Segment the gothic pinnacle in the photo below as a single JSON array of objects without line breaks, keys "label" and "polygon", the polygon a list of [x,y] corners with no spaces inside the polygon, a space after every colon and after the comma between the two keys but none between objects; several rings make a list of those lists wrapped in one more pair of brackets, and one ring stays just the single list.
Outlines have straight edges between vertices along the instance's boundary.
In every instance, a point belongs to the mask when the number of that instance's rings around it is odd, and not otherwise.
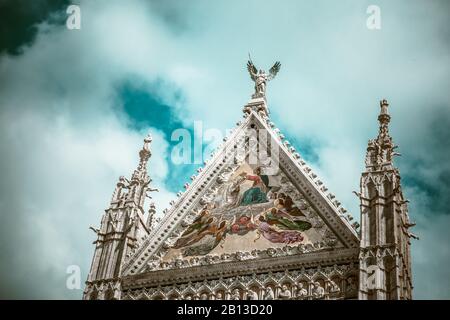
[{"label": "gothic pinnacle", "polygon": [[[147,172],[147,163],[152,154],[151,152],[150,145],[152,141],[152,137],[149,133],[148,135],[144,140],[144,144],[142,148],[139,152],[139,157],[140,159],[139,164],[137,168],[134,172],[133,175],[132,180],[137,181],[141,180],[139,179],[143,179],[146,181],[143,183],[148,183],[152,180],[148,177]],[[151,191],[153,190],[148,190]]]}]

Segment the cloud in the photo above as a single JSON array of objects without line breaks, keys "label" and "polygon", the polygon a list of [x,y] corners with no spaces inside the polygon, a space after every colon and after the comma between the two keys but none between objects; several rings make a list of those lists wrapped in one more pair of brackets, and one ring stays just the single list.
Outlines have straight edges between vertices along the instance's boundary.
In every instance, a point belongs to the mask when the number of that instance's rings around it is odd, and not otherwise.
[{"label": "cloud", "polygon": [[407,193],[413,202],[409,206],[410,212],[413,213],[413,218],[417,225],[413,232],[420,237],[420,240],[412,242],[413,278],[413,284],[415,288],[412,296],[416,299],[448,299],[448,290],[450,283],[450,269],[442,266],[447,266],[450,262],[449,250],[450,236],[448,230],[450,223],[450,215],[446,212],[430,212],[430,208],[434,205],[428,196],[418,188],[408,188]]},{"label": "cloud", "polygon": [[[92,255],[94,235],[87,229],[89,225],[97,226],[104,211],[107,207],[117,179],[121,175],[130,175],[138,163],[138,152],[148,131],[152,132],[154,138],[150,174],[161,191],[153,196],[161,210],[174,196],[165,186],[165,179],[168,173],[168,144],[163,133],[155,128],[142,128],[132,131],[123,120],[123,115],[117,114],[117,83],[140,72],[138,64],[130,58],[128,66],[118,61],[119,55],[102,43],[106,48],[91,52],[98,39],[89,33],[73,34],[58,25],[44,23],[39,26],[39,32],[34,44],[23,49],[23,54],[17,57],[3,56],[0,62],[1,77],[8,80],[0,90],[0,124],[1,142],[0,146],[2,175],[0,206],[2,224],[1,247],[0,294],[2,298],[81,298],[81,290],[70,291],[66,287],[66,268],[73,264],[81,266],[81,282],[85,280]],[[151,81],[155,75],[150,72],[146,80]]]}]

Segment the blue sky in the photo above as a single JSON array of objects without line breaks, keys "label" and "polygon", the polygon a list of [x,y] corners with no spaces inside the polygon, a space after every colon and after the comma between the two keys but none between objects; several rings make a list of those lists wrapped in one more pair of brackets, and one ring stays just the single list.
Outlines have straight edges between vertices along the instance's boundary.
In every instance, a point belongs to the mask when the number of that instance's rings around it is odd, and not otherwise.
[{"label": "blue sky", "polygon": [[[268,100],[272,119],[312,166],[329,188],[352,214],[359,220],[358,201],[351,192],[358,189],[368,139],[375,137],[378,130],[379,99],[388,98],[392,117],[391,133],[403,156],[396,159],[402,175],[405,196],[410,200],[410,216],[418,223],[414,231],[422,239],[412,243],[415,298],[450,298],[449,206],[450,164],[448,145],[450,138],[450,108],[449,3],[445,1],[250,1],[73,1],[82,7],[81,30],[66,30],[65,24],[67,1],[0,2],[0,150],[1,158],[0,229],[0,298],[81,298],[81,290],[66,290],[67,265],[80,265],[82,281],[86,278],[93,251],[94,235],[87,226],[97,226],[119,176],[130,175],[136,166],[143,137],[150,131],[154,135],[153,155],[148,168],[155,184],[161,191],[155,198],[160,212],[194,172],[197,165],[175,166],[170,160],[171,149],[176,143],[169,138],[175,129],[185,128],[193,132],[193,122],[201,121],[205,129],[218,129],[225,133],[242,117],[242,108],[254,89],[245,67],[249,51],[256,65],[267,70],[276,59],[282,61],[281,71],[268,88]],[[370,30],[366,28],[367,8],[372,3],[381,8],[381,30]]]}]

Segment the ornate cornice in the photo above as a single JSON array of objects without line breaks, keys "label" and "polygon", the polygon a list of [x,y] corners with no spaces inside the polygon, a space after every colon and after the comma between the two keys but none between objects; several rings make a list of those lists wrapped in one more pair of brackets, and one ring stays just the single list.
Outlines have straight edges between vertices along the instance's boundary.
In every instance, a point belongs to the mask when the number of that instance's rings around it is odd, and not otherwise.
[{"label": "ornate cornice", "polygon": [[358,263],[358,259],[359,249],[335,249],[333,250],[325,250],[308,254],[247,260],[230,262],[208,265],[197,266],[188,268],[152,271],[123,277],[122,284],[124,290],[134,288],[163,285],[175,283],[183,283],[191,281],[202,281],[206,279],[216,279],[222,277],[228,277],[247,274],[269,272],[275,272],[283,270],[297,269],[348,263]]}]

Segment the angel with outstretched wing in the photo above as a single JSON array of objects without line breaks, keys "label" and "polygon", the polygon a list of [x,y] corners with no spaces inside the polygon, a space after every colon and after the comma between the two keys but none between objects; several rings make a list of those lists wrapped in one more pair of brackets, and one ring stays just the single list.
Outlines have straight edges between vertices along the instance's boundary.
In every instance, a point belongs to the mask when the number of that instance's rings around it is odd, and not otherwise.
[{"label": "angel with outstretched wing", "polygon": [[269,70],[268,80],[273,80],[279,71],[281,66],[281,64],[278,60]]},{"label": "angel with outstretched wing", "polygon": [[258,73],[257,69],[251,60],[249,60],[247,64],[247,68],[251,77],[252,80],[255,81],[257,81],[256,80]]},{"label": "angel with outstretched wing", "polygon": [[250,58],[247,64],[247,68],[249,72],[251,78],[255,83],[255,92],[252,97],[255,98],[261,97],[265,97],[266,86],[267,82],[275,78],[276,74],[280,71],[281,63],[277,61],[270,69],[268,74],[263,70],[260,69],[259,72],[253,63]]}]

